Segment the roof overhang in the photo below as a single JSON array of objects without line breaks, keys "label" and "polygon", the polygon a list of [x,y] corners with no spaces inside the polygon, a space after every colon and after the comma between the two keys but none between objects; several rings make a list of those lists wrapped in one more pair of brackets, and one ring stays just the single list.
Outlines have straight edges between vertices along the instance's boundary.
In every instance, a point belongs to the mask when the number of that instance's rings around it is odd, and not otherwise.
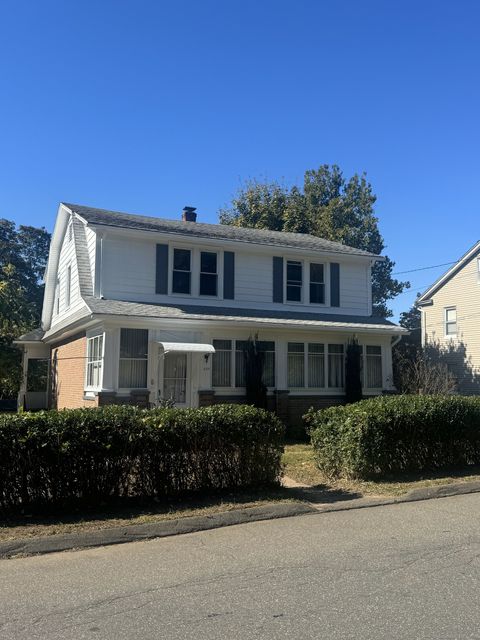
[{"label": "roof overhang", "polygon": [[158,343],[163,349],[164,354],[173,352],[180,353],[197,353],[206,354],[215,353],[215,349],[212,344],[192,343],[188,343],[168,342],[158,341]]}]

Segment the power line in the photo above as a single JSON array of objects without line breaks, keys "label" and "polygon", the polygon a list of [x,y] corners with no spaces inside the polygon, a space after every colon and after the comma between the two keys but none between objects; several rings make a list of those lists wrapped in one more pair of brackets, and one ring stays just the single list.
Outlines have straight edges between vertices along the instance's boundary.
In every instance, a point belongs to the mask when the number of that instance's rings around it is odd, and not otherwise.
[{"label": "power line", "polygon": [[434,265],[422,267],[412,269],[398,272],[393,272],[392,275],[401,275],[415,272],[427,270],[441,267],[445,266],[449,266],[457,263],[459,261],[452,261],[454,262],[450,262]]}]

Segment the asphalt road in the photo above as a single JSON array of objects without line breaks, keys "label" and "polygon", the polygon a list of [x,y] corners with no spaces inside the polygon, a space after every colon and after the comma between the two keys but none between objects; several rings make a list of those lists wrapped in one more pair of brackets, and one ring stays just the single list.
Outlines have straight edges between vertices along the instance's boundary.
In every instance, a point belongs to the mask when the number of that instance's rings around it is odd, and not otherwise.
[{"label": "asphalt road", "polygon": [[0,562],[0,636],[1,640],[66,639],[152,639],[185,640],[276,639],[399,639],[464,640],[480,638],[479,578],[480,564],[480,493],[443,499],[255,523],[153,541]]}]

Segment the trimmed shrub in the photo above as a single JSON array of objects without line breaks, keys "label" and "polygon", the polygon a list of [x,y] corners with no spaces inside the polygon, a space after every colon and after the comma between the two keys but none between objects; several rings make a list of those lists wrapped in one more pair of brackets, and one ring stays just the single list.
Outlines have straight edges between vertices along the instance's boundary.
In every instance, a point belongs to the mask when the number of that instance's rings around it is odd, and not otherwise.
[{"label": "trimmed shrub", "polygon": [[408,396],[404,395],[373,398],[350,405],[309,412],[304,418],[310,434],[317,466],[328,476],[358,477],[362,478],[399,472],[432,470],[457,466],[480,464],[480,398],[456,396]]},{"label": "trimmed shrub", "polygon": [[81,501],[96,504],[116,498],[166,498],[192,492],[252,486],[279,482],[284,433],[283,424],[271,413],[248,406],[234,405],[219,405],[200,409],[169,409],[143,410],[126,406],[41,412],[0,416],[0,510],[6,511],[45,505],[60,506]]}]

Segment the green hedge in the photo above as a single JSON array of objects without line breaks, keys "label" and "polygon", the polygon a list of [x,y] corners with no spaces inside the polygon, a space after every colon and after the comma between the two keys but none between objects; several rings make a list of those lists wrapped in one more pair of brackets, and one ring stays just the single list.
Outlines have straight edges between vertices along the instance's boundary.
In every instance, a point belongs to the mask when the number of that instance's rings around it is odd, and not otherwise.
[{"label": "green hedge", "polygon": [[250,486],[277,482],[280,477],[284,427],[273,414],[249,406],[219,405],[200,409],[173,409],[143,410],[125,406],[43,412],[0,416],[0,510],[6,511],[38,505],[61,505],[81,501],[96,503],[111,499],[129,497],[168,497],[190,492]]},{"label": "green hedge", "polygon": [[305,417],[318,467],[328,476],[365,477],[408,471],[432,470],[461,465],[480,464],[480,398],[456,396],[388,396],[362,401],[354,404],[317,411],[310,411]]}]

